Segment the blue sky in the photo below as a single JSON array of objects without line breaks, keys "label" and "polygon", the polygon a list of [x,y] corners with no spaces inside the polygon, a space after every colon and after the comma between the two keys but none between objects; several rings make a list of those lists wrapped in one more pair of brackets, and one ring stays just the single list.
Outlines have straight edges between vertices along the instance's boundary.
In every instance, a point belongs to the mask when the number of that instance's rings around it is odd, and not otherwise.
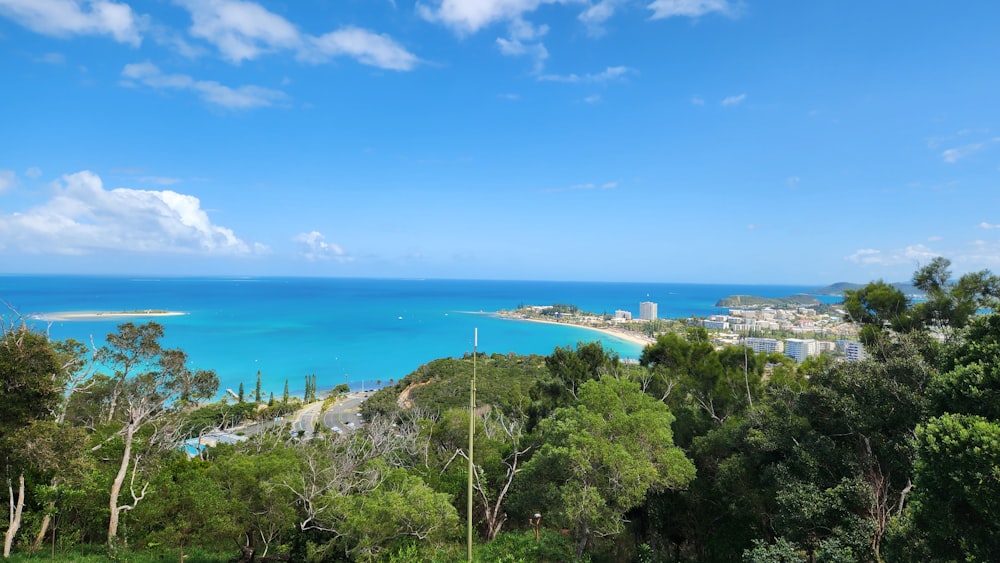
[{"label": "blue sky", "polygon": [[1000,2],[900,2],[835,0],[367,0],[255,2],[228,0],[0,0],[0,258],[5,273],[271,275],[824,284],[837,281],[903,280],[936,255],[952,258],[955,273],[1000,267]]}]

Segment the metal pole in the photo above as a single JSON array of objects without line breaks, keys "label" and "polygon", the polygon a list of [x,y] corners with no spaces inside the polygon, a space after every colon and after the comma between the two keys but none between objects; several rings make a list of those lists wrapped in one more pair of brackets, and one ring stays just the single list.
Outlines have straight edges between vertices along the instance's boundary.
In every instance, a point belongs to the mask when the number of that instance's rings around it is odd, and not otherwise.
[{"label": "metal pole", "polygon": [[467,535],[468,561],[471,563],[472,559],[473,531],[473,477],[474,465],[473,458],[474,436],[475,405],[476,377],[476,362],[478,339],[478,328],[474,328],[474,335],[473,372],[470,389],[469,441],[468,456],[468,477],[467,500]]}]

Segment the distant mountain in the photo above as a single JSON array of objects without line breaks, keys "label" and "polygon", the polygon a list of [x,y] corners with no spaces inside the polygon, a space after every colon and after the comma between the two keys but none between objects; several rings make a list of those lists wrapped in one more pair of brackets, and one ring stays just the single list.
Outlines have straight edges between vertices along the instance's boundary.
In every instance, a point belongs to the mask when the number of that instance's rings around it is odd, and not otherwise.
[{"label": "distant mountain", "polygon": [[[847,282],[838,282],[811,292],[809,293],[813,295],[836,296],[842,296],[845,290],[855,290],[863,288],[866,284],[862,284]],[[908,282],[894,282],[889,284],[898,289],[908,296],[922,296],[923,292],[919,289]]]}]

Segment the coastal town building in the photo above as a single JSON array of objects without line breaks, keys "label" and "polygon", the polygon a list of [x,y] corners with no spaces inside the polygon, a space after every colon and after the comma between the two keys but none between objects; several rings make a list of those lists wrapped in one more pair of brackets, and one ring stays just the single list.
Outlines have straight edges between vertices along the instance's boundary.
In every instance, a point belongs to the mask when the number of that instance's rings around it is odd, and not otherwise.
[{"label": "coastal town building", "polygon": [[621,310],[615,310],[615,319],[626,320],[632,320],[632,315],[631,311]]},{"label": "coastal town building", "polygon": [[784,351],[784,344],[782,341],[772,338],[748,337],[743,339],[743,344],[751,349],[755,352],[780,352]]},{"label": "coastal town building", "polygon": [[818,353],[817,341],[813,339],[802,339],[792,338],[785,340],[785,347],[784,354],[794,359],[799,363],[805,361],[805,359]]},{"label": "coastal town building", "polygon": [[645,320],[654,320],[658,318],[657,313],[657,302],[640,302],[640,319]]},{"label": "coastal town building", "polygon": [[866,353],[863,345],[861,342],[849,340],[838,340],[836,343],[837,349],[843,353],[847,361],[851,362],[864,360],[866,357]]}]

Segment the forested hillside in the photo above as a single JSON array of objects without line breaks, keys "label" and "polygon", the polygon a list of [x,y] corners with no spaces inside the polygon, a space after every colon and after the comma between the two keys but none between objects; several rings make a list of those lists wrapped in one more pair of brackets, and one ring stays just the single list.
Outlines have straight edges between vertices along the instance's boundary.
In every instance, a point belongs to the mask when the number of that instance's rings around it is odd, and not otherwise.
[{"label": "forested hillside", "polygon": [[[948,261],[939,258],[916,272],[912,281],[928,298],[915,304],[897,289],[880,281],[846,291],[844,309],[861,330],[869,357],[857,363],[822,355],[799,364],[779,354],[756,354],[742,347],[715,348],[702,328],[662,335],[643,352],[639,365],[624,364],[595,342],[555,350],[548,356],[484,355],[434,360],[370,397],[361,409],[365,426],[337,434],[318,424],[316,435],[292,431],[275,418],[299,406],[293,397],[266,397],[258,390],[242,401],[205,404],[218,390],[214,373],[189,370],[183,351],[161,348],[161,326],[122,324],[96,352],[77,342],[55,342],[15,319],[6,319],[0,341],[0,448],[7,491],[4,557],[65,560],[312,561],[464,561],[470,384],[474,369],[477,383],[473,485],[474,559],[478,561],[989,561],[1000,552],[1000,318],[996,311],[1000,280],[985,270],[951,281]],[[179,445],[187,436],[253,419],[271,422],[239,443],[208,448],[192,457]]]}]

